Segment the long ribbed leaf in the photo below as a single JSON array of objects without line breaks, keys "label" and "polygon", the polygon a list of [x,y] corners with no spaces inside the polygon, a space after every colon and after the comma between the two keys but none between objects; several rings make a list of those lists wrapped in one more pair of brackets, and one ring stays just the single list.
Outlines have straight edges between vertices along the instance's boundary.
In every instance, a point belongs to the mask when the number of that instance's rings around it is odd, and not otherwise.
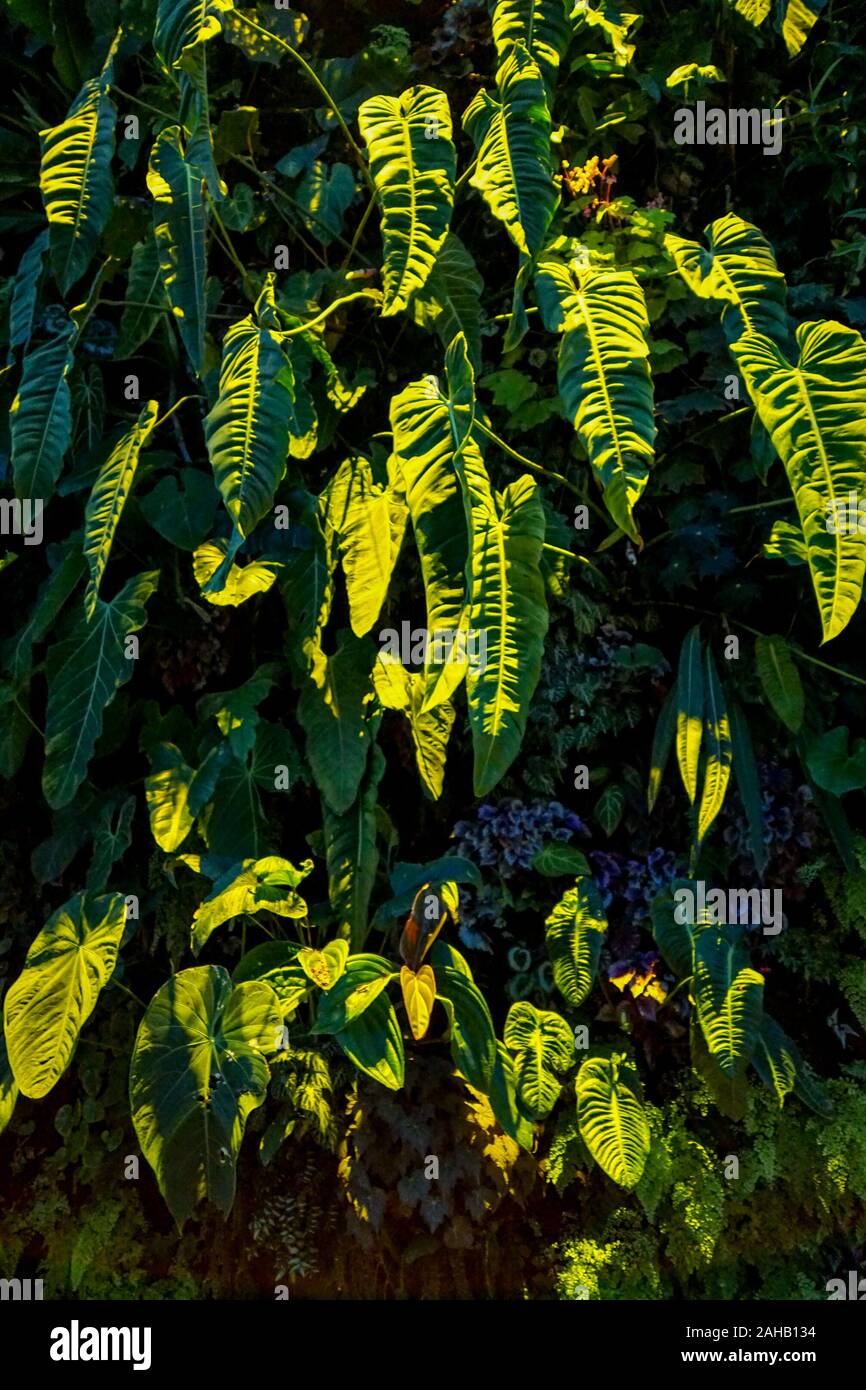
[{"label": "long ribbed leaf", "polygon": [[369,930],[369,905],[378,865],[376,809],[378,787],[385,770],[385,759],[378,747],[374,746],[370,761],[354,803],[342,815],[332,811],[324,797],[322,803],[323,827],[330,906],[337,915],[339,937],[349,940],[352,952],[362,951]]},{"label": "long ribbed leaf", "polygon": [[39,283],[42,275],[44,258],[49,245],[49,233],[45,228],[33,241],[22,256],[15,279],[9,314],[9,348],[27,347],[33,328]]},{"label": "long ribbed leaf", "polygon": [[51,258],[54,275],[63,296],[79,280],[89,265],[112,208],[113,188],[111,161],[114,150],[117,111],[109,96],[112,66],[110,60],[101,75],[85,83],[62,124],[40,131],[41,154],[40,189],[48,220]]},{"label": "long ribbed leaf", "polygon": [[793,366],[767,337],[749,333],[731,347],[757,411],[785,467],[797,507],[825,642],[838,635],[846,626],[860,602],[866,566],[866,536],[860,532],[857,516],[849,516],[851,497],[866,497],[866,343],[859,332],[836,322],[808,322],[795,330],[800,360]]},{"label": "long ribbed leaf", "polygon": [[125,306],[122,315],[115,353],[119,359],[134,356],[140,346],[152,336],[168,305],[164,286],[157,242],[151,234],[133,248],[128,277]]},{"label": "long ribbed leaf", "polygon": [[392,493],[375,481],[369,460],[361,456],[353,456],[342,464],[326,490],[324,510],[325,523],[335,534],[345,577],[349,602],[351,626],[356,635],[362,636],[373,627],[385,600],[401,537],[395,538],[391,527]]},{"label": "long ribbed leaf", "polygon": [[784,277],[777,267],[772,247],[757,228],[730,212],[704,229],[709,248],[671,234],[666,235],[665,245],[672,255],[678,271],[694,294],[722,303],[722,322],[729,344],[745,332],[761,333],[783,344],[787,336],[786,289]]},{"label": "long ribbed leaf", "polygon": [[273,287],[269,280],[258,299],[254,316],[247,316],[230,328],[224,340],[218,398],[205,423],[205,438],[216,484],[231,518],[241,535],[247,537],[272,506],[275,491],[285,472],[294,399],[294,375],[280,336],[273,299]]},{"label": "long ribbed leaf", "polygon": [[742,927],[728,926],[717,930],[708,928],[700,933],[695,940],[695,964],[694,987],[698,1019],[710,1054],[726,1078],[733,1079],[744,1075],[755,1049],[762,1021],[764,977],[750,966],[748,952],[742,942]]},{"label": "long ribbed leaf", "polygon": [[589,1058],[582,1064],[576,1080],[577,1112],[580,1132],[592,1155],[610,1178],[622,1187],[631,1188],[637,1184],[643,1172],[651,1146],[649,1124],[641,1101],[629,1083],[619,1058]]},{"label": "long ribbed leaf", "polygon": [[298,703],[298,719],[305,732],[307,754],[316,784],[330,807],[338,815],[347,812],[355,800],[364,773],[370,741],[368,724],[369,702],[372,696],[371,672],[375,651],[370,640],[345,632],[335,653],[327,657],[312,641],[305,642],[305,651],[311,663]]},{"label": "long ribbed leaf", "polygon": [[413,293],[424,286],[433,269],[448,232],[453,207],[456,158],[448,100],[444,93],[424,85],[407,89],[400,97],[375,96],[362,103],[357,117],[369,154],[371,171],[381,207],[384,248],[383,279],[384,291],[383,316],[392,315],[407,307]]},{"label": "long ribbed leaf", "polygon": [[157,401],[149,401],[142,411],[136,424],[124,434],[102,466],[92,489],[85,514],[84,551],[90,571],[90,577],[84,600],[85,611],[89,620],[95,609],[99,587],[109,556],[115,533],[135,476],[141,451],[145,446],[156,423],[159,407]]},{"label": "long ribbed leaf", "polygon": [[789,643],[782,635],[775,634],[756,638],[755,647],[756,668],[767,700],[777,715],[792,733],[798,733],[802,727],[805,713],[805,697],[800,676],[792,657]]},{"label": "long ribbed leaf", "polygon": [[592,880],[579,878],[573,887],[568,889],[546,920],[546,940],[556,986],[570,1005],[577,1008],[588,997],[595,978],[607,924],[598,891]]},{"label": "long ribbed leaf", "polygon": [[702,843],[723,805],[730,776],[732,760],[732,745],[729,719],[722,688],[711,652],[708,648],[705,655],[705,687],[704,736],[706,752],[706,765],[701,799],[698,815],[697,838],[698,846]]},{"label": "long ribbed leaf", "polygon": [[90,622],[83,616],[47,654],[48,697],[45,721],[45,759],[42,782],[45,799],[55,809],[69,804],[85,776],[102,725],[103,713],[120,686],[130,679],[134,669],[134,657],[127,652],[127,638],[142,627],[146,620],[145,604],[156,588],[160,573],[154,570],[131,578],[111,603],[98,599]]},{"label": "long ribbed leaf", "polygon": [[527,1001],[519,1001],[511,1007],[504,1028],[504,1043],[515,1055],[516,1096],[519,1109],[529,1119],[541,1119],[551,1111],[561,1091],[561,1084],[555,1075],[569,1066],[573,1058],[573,1036],[565,1020],[557,1012],[537,1009]]},{"label": "long ribbed leaf", "polygon": [[24,360],[21,381],[10,411],[13,479],[18,497],[46,500],[53,494],[72,435],[71,397],[68,378],[72,366],[75,337],[73,325],[69,322],[58,336],[28,353]]},{"label": "long ribbed leaf", "polygon": [[488,0],[497,59],[500,66],[513,54],[518,44],[523,44],[538,66],[549,90],[555,81],[560,62],[568,46],[572,32],[568,17],[568,7],[563,0]]},{"label": "long ribbed leaf", "polygon": [[432,327],[446,348],[458,333],[463,333],[467,342],[467,350],[474,369],[479,370],[481,363],[481,294],[485,285],[471,255],[455,233],[450,231],[438,254],[433,268],[423,288],[415,293],[408,309],[420,327]]},{"label": "long ribbed leaf", "polygon": [[179,126],[173,126],[161,131],[153,146],[147,177],[147,186],[154,200],[154,228],[164,286],[185,347],[196,372],[201,372],[204,352],[206,252],[206,212],[201,171],[184,157]]},{"label": "long ribbed leaf", "polygon": [[591,466],[604,491],[605,504],[617,525],[634,539],[638,536],[632,512],[647,483],[655,435],[652,381],[649,368],[648,317],[643,291],[632,273],[591,267],[582,269],[566,255],[555,253],[541,257],[536,282],[539,302],[548,328],[562,331],[558,363],[558,381],[564,409],[586,449]]},{"label": "long ribbed leaf", "polygon": [[463,115],[463,125],[478,150],[477,168],[469,182],[480,191],[494,217],[502,221],[518,249],[529,256],[541,250],[557,201],[550,148],[551,123],[541,72],[522,43],[517,43],[498,73],[498,96],[480,90]]},{"label": "long ribbed leaf", "polygon": [[222,30],[222,14],[234,9],[233,0],[159,0],[153,38],[154,48],[165,67],[169,70],[179,68],[187,72],[194,72],[199,49]]}]

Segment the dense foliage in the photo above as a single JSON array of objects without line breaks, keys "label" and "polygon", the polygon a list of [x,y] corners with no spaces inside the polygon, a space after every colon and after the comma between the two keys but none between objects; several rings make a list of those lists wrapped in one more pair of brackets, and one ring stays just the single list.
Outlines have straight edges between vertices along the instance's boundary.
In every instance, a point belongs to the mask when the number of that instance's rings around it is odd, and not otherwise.
[{"label": "dense foliage", "polygon": [[[3,876],[0,936],[0,1274],[40,1273],[54,1295],[205,1297],[294,1287],[313,1296],[816,1297],[857,1262],[866,1236],[866,760],[862,591],[866,561],[866,240],[860,196],[866,92],[856,6],[722,0],[616,11],[601,0],[344,0],[297,11],[261,0],[9,0],[0,155],[3,522]],[[682,138],[684,112],[765,114],[751,140]]]}]

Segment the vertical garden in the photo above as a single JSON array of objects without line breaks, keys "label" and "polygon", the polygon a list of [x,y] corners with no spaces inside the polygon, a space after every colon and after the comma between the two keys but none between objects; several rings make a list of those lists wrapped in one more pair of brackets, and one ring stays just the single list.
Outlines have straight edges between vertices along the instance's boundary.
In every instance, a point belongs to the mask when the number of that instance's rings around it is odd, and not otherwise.
[{"label": "vertical garden", "polygon": [[41,1279],[53,1299],[826,1299],[858,1269],[866,1244],[866,340],[866,26],[859,6],[812,0],[637,0],[624,12],[598,0],[325,0],[300,10],[266,0],[5,0],[0,117],[0,581],[4,624],[0,650],[0,1278]]}]

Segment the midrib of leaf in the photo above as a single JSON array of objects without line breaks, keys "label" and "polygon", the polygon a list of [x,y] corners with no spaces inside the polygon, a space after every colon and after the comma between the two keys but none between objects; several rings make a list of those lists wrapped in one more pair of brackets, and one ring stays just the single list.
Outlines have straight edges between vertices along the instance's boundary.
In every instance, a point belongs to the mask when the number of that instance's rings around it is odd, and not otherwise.
[{"label": "midrib of leaf", "polygon": [[[817,419],[813,410],[804,375],[801,368],[793,368],[797,391],[801,398],[815,443],[816,449],[830,498],[835,500],[836,494],[832,473]],[[832,587],[832,599],[830,629],[834,625],[840,596],[839,591],[839,578],[842,568],[842,553],[841,534],[837,529],[834,538],[835,554],[834,581]],[[810,570],[817,582],[818,575],[813,565],[811,547],[807,546]]]},{"label": "midrib of leaf", "polygon": [[596,371],[598,382],[601,390],[618,467],[623,470],[623,456],[612,403],[607,385],[600,348],[598,344],[594,326],[585,294],[582,290],[577,290],[577,300],[584,321]]}]

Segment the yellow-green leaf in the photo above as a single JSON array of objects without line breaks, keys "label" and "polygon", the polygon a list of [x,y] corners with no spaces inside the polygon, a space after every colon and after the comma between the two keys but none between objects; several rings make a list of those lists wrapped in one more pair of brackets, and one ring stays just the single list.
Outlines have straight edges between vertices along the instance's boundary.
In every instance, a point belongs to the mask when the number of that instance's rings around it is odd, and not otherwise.
[{"label": "yellow-green leaf", "polygon": [[99,587],[109,556],[115,533],[135,476],[141,451],[148,441],[155,425],[159,408],[157,402],[152,400],[143,409],[136,424],[122,436],[99,471],[87,504],[85,516],[84,551],[90,571],[90,576],[84,600],[85,611],[89,620],[95,609]]}]

